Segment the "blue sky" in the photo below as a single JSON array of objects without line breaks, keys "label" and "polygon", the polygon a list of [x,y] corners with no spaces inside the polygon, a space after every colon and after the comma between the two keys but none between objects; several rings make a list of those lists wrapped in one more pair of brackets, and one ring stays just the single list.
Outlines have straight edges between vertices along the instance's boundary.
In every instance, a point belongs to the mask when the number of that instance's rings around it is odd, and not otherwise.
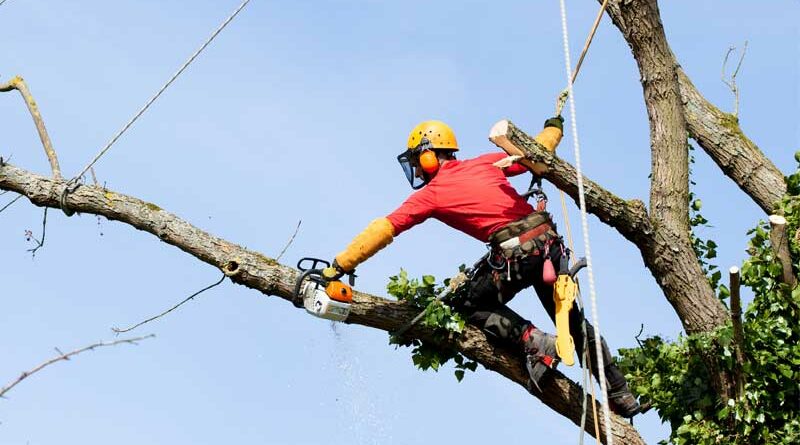
[{"label": "blue sky", "polygon": [[[457,133],[463,158],[497,149],[486,140],[491,124],[506,117],[533,134],[550,114],[565,78],[557,1],[434,2],[324,1],[282,2],[255,0],[96,166],[98,179],[114,190],[146,199],[221,237],[275,257],[302,220],[300,231],[281,261],[292,266],[301,256],[332,257],[370,221],[391,211],[411,192],[395,159],[415,123],[432,118],[447,121]],[[450,370],[424,374],[413,367],[409,350],[389,346],[387,333],[314,319],[281,300],[226,282],[169,316],[138,330],[158,335],[136,347],[120,346],[88,353],[50,368],[22,383],[0,402],[0,444],[157,443],[392,444],[541,441],[575,443],[578,429],[502,377],[481,369],[458,384]],[[240,2],[8,0],[0,9],[0,82],[18,74],[24,76],[40,107],[66,176],[75,175]],[[23,231],[40,232],[42,211],[22,200],[0,215],[0,385],[53,355],[56,346],[65,351],[114,336],[108,328],[131,324],[153,315],[219,278],[220,272],[142,232],[89,215],[68,217],[49,211],[46,245],[32,261]],[[701,92],[722,109],[732,110],[734,98],[719,77],[727,47],[750,42],[740,77],[742,128],[785,173],[793,167],[792,154],[800,148],[800,46],[798,2],[700,1],[661,3],[663,21],[674,52]],[[575,88],[584,173],[624,198],[648,200],[648,129],[637,68],[623,39],[605,18]],[[643,323],[645,333],[676,337],[682,328],[633,246],[593,218],[589,221],[602,330],[613,349],[632,346]],[[359,269],[358,289],[384,296],[387,278],[403,267],[412,275],[433,274],[442,279],[483,253],[483,245],[433,220],[406,233]],[[702,152],[695,152],[695,190],[713,227],[700,232],[720,244],[718,264],[725,269],[745,258],[746,232],[763,215]],[[0,155],[17,165],[45,174],[50,171],[26,108],[16,93],[0,95]],[[597,10],[596,1],[568,2],[574,61]],[[548,331],[553,327],[529,290],[516,297],[512,306]],[[653,444],[668,434],[653,412],[635,419],[645,439]],[[566,136],[558,154],[572,161],[572,139]],[[556,220],[562,220],[557,191],[548,187]],[[579,246],[578,213],[570,200],[570,219]],[[580,370],[564,370],[577,380]]]}]

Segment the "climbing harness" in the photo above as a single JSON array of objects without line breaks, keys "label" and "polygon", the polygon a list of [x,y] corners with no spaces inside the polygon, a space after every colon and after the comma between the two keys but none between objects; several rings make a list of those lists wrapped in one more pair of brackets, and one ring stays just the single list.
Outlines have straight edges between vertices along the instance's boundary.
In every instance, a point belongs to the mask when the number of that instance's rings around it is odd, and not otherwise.
[{"label": "climbing harness", "polygon": [[251,0],[244,0],[234,11],[186,61],[158,91],[155,95],[151,97],[139,111],[122,127],[86,166],[83,170],[74,177],[68,181],[60,197],[60,205],[63,212],[68,216],[72,216],[75,212],[68,208],[66,204],[67,195],[75,191],[80,186],[79,180],[112,146],[147,110],[160,96],[183,72],[217,36],[239,13]]}]

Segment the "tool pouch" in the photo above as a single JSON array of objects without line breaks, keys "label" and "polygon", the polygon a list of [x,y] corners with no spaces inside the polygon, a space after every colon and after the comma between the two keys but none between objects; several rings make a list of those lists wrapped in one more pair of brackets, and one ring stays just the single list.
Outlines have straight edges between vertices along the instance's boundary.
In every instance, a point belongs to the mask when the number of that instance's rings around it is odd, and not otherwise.
[{"label": "tool pouch", "polygon": [[521,219],[508,224],[490,235],[489,242],[496,251],[506,258],[511,258],[532,255],[539,255],[549,239],[558,237],[549,213],[543,211],[533,213]]}]

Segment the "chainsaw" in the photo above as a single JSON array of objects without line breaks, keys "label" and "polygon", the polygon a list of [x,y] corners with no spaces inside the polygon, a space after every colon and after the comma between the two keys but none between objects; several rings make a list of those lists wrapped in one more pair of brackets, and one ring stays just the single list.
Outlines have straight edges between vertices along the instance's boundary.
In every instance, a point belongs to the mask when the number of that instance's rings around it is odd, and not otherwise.
[{"label": "chainsaw", "polygon": [[349,273],[349,285],[337,280],[328,280],[323,274],[323,269],[331,266],[330,262],[317,258],[305,257],[298,261],[297,266],[301,273],[296,279],[292,302],[297,307],[304,307],[308,313],[318,317],[335,321],[344,321],[349,314],[353,295],[352,289],[355,279],[355,274]]}]

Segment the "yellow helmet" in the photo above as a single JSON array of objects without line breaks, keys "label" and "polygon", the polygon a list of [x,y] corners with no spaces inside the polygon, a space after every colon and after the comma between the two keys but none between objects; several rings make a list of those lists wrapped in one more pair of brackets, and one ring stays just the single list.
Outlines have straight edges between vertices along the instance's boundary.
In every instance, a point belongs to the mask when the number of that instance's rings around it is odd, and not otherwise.
[{"label": "yellow helmet", "polygon": [[407,148],[410,150],[416,149],[425,137],[431,144],[430,148],[457,151],[458,147],[455,135],[453,131],[448,125],[443,122],[435,120],[429,120],[418,124],[411,132],[408,139]]}]

